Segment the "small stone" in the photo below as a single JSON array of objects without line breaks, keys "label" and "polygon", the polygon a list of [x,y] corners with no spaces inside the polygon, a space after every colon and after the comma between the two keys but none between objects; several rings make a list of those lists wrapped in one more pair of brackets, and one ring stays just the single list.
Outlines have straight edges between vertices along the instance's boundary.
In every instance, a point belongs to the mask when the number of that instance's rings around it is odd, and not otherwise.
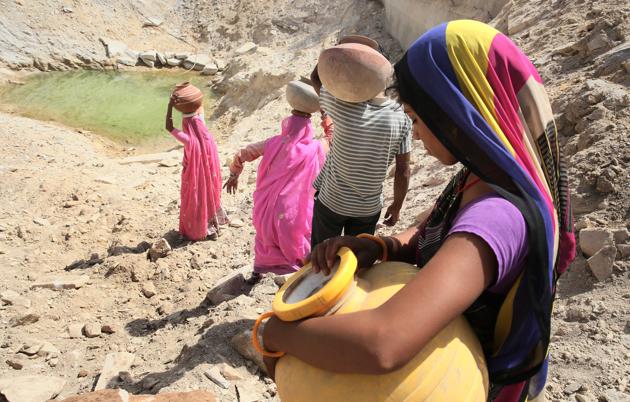
[{"label": "small stone", "polygon": [[142,292],[145,297],[150,298],[156,295],[157,293],[155,286],[152,282],[147,282],[143,284],[142,288]]},{"label": "small stone", "polygon": [[238,55],[243,55],[248,53],[253,52],[257,49],[257,45],[252,42],[246,42],[237,49],[235,50],[235,54]]},{"label": "small stone", "polygon": [[99,337],[101,334],[101,327],[99,324],[95,323],[87,323],[83,328],[83,333],[86,337],[91,338]]},{"label": "small stone", "polygon": [[181,60],[177,58],[169,58],[166,60],[166,64],[169,66],[175,67],[180,65],[182,61],[183,60]]},{"label": "small stone", "polygon": [[88,283],[89,279],[89,275],[66,275],[62,277],[57,277],[45,280],[39,281],[32,285],[30,289],[40,288],[44,288],[57,290],[66,289],[78,289],[82,287]]},{"label": "small stone", "polygon": [[610,193],[615,191],[615,187],[613,183],[607,178],[603,176],[599,176],[597,180],[596,187],[597,191],[605,194]]},{"label": "small stone", "polygon": [[50,225],[49,221],[43,218],[36,218],[32,220],[34,223],[40,226],[50,226]]},{"label": "small stone", "polygon": [[37,339],[27,338],[18,352],[29,356],[33,356],[37,354],[42,347],[45,342]]},{"label": "small stone", "polygon": [[163,167],[175,167],[179,166],[179,161],[171,159],[169,160],[163,160],[158,163],[158,166]]},{"label": "small stone", "polygon": [[620,244],[616,246],[619,251],[622,259],[628,259],[626,258],[630,257],[630,244]]},{"label": "small stone", "polygon": [[101,332],[105,334],[113,334],[117,332],[117,326],[112,324],[105,324],[101,326]]},{"label": "small stone", "polygon": [[282,287],[286,282],[291,275],[294,275],[292,274],[286,274],[282,275],[275,275],[273,278],[274,282],[278,287]]},{"label": "small stone", "polygon": [[88,376],[89,374],[87,370],[83,369],[82,369],[78,372],[77,377],[79,378],[83,378]]},{"label": "small stone", "polygon": [[68,334],[71,339],[75,339],[82,338],[83,334],[83,330],[84,324],[70,324],[68,327]]},{"label": "small stone", "polygon": [[22,326],[34,323],[38,321],[40,317],[38,314],[28,311],[20,313],[14,317],[10,319],[9,324],[12,327]]},{"label": "small stone", "polygon": [[174,311],[174,307],[172,303],[168,302],[164,302],[159,306],[157,310],[160,315],[170,315]]},{"label": "small stone", "polygon": [[24,367],[26,360],[25,358],[20,356],[15,356],[17,357],[13,357],[6,360],[6,364],[10,367],[15,370],[20,370]]},{"label": "small stone", "polygon": [[167,65],[167,61],[165,56],[160,52],[158,52],[156,53],[157,59],[162,66],[166,66]]},{"label": "small stone", "polygon": [[[105,184],[114,184],[115,182],[115,180],[111,178],[104,177],[100,177],[100,178],[95,179],[95,182]],[[133,65],[135,65],[136,61],[134,59],[133,61]],[[119,63],[120,61],[122,59],[119,59]],[[120,64],[126,64],[124,63],[120,62],[122,63]]]},{"label": "small stone", "polygon": [[574,382],[572,383],[571,383],[564,388],[564,393],[568,395],[572,394],[576,392],[581,389],[582,385],[580,383]]},{"label": "small stone", "polygon": [[575,398],[577,402],[593,402],[595,401],[594,397],[593,397],[589,395],[579,394],[575,394]]},{"label": "small stone", "polygon": [[588,314],[584,309],[577,307],[571,307],[567,309],[565,317],[565,321],[570,322],[579,322],[588,321]]},{"label": "small stone", "polygon": [[607,279],[612,274],[613,270],[613,266],[615,259],[617,250],[616,247],[611,245],[603,248],[594,255],[587,260],[587,263],[592,273],[599,281],[603,281]]},{"label": "small stone", "polygon": [[60,355],[60,351],[53,344],[49,342],[43,342],[42,346],[41,347],[37,353],[37,355],[42,357],[49,358],[55,357]]},{"label": "small stone", "polygon": [[27,308],[27,309],[31,307],[31,301],[28,299],[19,295],[18,293],[11,290],[7,290],[0,293],[0,299],[4,304],[22,307]]},{"label": "small stone", "polygon": [[65,6],[63,6],[61,10],[62,12],[67,14],[75,12],[74,11],[71,7]]},{"label": "small stone", "polygon": [[579,231],[579,244],[583,254],[588,257],[592,256],[605,246],[613,244],[613,233],[604,229],[586,228]]},{"label": "small stone", "polygon": [[626,243],[630,237],[630,234],[627,229],[623,228],[619,228],[621,229],[613,229],[612,231],[614,240],[617,245],[624,243]]},{"label": "small stone", "polygon": [[220,371],[224,378],[231,381],[238,381],[244,379],[244,377],[239,373],[240,372],[228,364],[224,363],[220,366]]},{"label": "small stone", "polygon": [[230,227],[239,228],[243,227],[245,224],[242,220],[238,219],[234,219],[230,221],[229,225]]},{"label": "small stone", "polygon": [[239,270],[229,275],[217,282],[211,290],[207,293],[207,298],[212,304],[217,305],[224,301],[232,299],[241,293],[242,288],[245,284],[245,278],[244,274],[251,269],[248,267],[244,267]]},{"label": "small stone", "polygon": [[96,384],[94,390],[98,391],[107,388],[111,383],[119,380],[119,375],[124,372],[129,372],[135,358],[135,355],[127,352],[115,352],[107,355],[97,383]]},{"label": "small stone", "polygon": [[216,367],[204,371],[204,375],[213,382],[222,388],[227,389],[230,387],[230,382],[228,381],[224,378]]},{"label": "small stone", "polygon": [[172,249],[170,245],[166,239],[162,238],[153,244],[148,251],[148,258],[153,262],[157,261],[160,258],[166,257],[170,253]]},{"label": "small stone", "polygon": [[163,24],[163,20],[157,17],[150,17],[146,19],[147,20],[143,23],[143,27],[158,27]]},{"label": "small stone", "polygon": [[604,32],[600,32],[600,33],[596,35],[590,40],[586,43],[587,53],[590,54],[598,50],[609,46],[609,42],[607,36]]},{"label": "small stone", "polygon": [[262,355],[256,350],[252,344],[251,339],[252,334],[251,330],[247,330],[243,332],[232,337],[230,341],[231,346],[240,354],[245,358],[253,362],[257,365],[259,369],[266,373],[266,367],[263,361]]},{"label": "small stone", "polygon": [[201,74],[204,75],[214,75],[218,72],[218,68],[216,64],[214,63],[209,63],[204,66],[204,67]]}]

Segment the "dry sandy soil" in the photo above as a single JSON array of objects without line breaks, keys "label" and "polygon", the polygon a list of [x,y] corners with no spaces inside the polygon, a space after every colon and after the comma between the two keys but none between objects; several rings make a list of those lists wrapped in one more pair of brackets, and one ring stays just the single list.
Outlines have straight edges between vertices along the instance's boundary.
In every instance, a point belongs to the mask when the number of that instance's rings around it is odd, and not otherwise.
[{"label": "dry sandy soil", "polygon": [[[85,131],[0,112],[0,294],[0,379],[38,373],[66,380],[58,399],[92,390],[109,352],[129,352],[135,354],[134,364],[118,385],[136,394],[199,389],[212,390],[220,401],[277,400],[275,386],[255,362],[245,358],[232,346],[231,339],[249,329],[257,315],[268,309],[277,286],[269,276],[253,287],[240,282],[234,298],[207,298],[208,292],[224,277],[249,270],[252,260],[251,206],[256,163],[246,168],[237,195],[223,195],[223,202],[235,225],[223,229],[219,240],[188,243],[177,236],[181,149],[134,162],[123,148]],[[504,7],[492,22],[521,45],[538,66],[551,95],[569,168],[578,230],[593,228],[615,231],[616,254],[609,273],[596,280],[582,252],[559,284],[553,324],[550,374],[546,394],[550,401],[630,401],[630,267],[627,232],[630,227],[629,61],[629,7],[626,1],[554,1],[514,0]],[[394,61],[402,51],[385,30],[383,5],[373,1],[316,2],[312,1],[174,1],[138,2],[146,14],[158,14],[166,20],[166,30],[153,29],[149,36],[127,1],[100,2],[89,12],[83,2],[1,0],[3,37],[37,37],[29,46],[55,65],[54,51],[42,45],[48,40],[63,51],[78,46],[98,57],[103,50],[96,37],[129,28],[129,43],[139,49],[161,43],[182,46],[167,30],[228,61],[227,69],[213,79],[215,91],[222,95],[209,122],[218,140],[222,162],[227,160],[241,145],[277,134],[280,121],[289,111],[281,92],[287,81],[309,72],[321,48],[334,42],[339,32],[364,32],[381,40]],[[457,167],[445,168],[427,156],[420,144],[413,145],[412,182],[400,223],[393,229],[381,229],[384,234],[413,225],[416,215],[428,206]],[[225,363],[237,371],[226,390],[212,382],[203,374],[213,367],[225,369]],[[147,259],[147,247],[165,237],[174,250],[154,263]],[[5,62],[0,79],[13,79],[30,65]],[[60,20],[79,17],[75,24],[97,23],[84,27],[84,34],[61,35],[69,29]],[[247,40],[260,45],[254,54],[233,56],[233,49]],[[55,280],[78,284],[79,289],[52,289],[38,286]],[[11,54],[17,60],[33,60],[14,46]],[[391,201],[392,179],[386,181],[386,202]],[[74,8],[69,17],[57,12],[65,5]],[[7,42],[0,41],[0,49],[7,55]],[[18,8],[33,7],[30,13],[20,13]]]}]

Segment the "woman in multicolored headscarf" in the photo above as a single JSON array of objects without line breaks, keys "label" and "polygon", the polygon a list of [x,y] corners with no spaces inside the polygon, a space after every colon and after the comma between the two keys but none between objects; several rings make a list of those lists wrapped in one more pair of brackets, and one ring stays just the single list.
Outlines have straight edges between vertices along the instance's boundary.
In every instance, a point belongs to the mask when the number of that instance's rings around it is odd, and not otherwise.
[{"label": "woman in multicolored headscarf", "polygon": [[[405,364],[445,325],[460,314],[465,314],[479,337],[485,353],[491,381],[489,401],[532,401],[543,393],[546,375],[551,313],[557,277],[564,272],[575,255],[575,244],[566,178],[549,101],[541,80],[533,65],[511,40],[488,25],[475,21],[461,20],[437,26],[420,37],[395,66],[397,95],[413,122],[414,138],[422,140],[428,153],[447,165],[462,163],[463,167],[447,186],[423,224],[404,233],[378,239],[343,237],[331,239],[314,250],[311,258],[315,270],[329,271],[338,249],[345,245],[355,252],[362,267],[369,267],[387,251],[390,260],[413,262],[421,268],[415,278],[386,303],[376,309],[349,314],[310,319],[296,323],[285,323],[273,318],[268,322],[263,336],[266,348],[291,354],[312,365],[332,371],[376,374],[391,371]],[[273,370],[273,360],[268,360],[269,367]]]}]

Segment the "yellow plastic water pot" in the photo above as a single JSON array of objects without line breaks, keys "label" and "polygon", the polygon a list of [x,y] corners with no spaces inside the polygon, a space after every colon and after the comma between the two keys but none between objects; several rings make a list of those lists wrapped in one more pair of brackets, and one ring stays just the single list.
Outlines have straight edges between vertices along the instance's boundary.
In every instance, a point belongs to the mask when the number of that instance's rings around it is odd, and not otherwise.
[{"label": "yellow plastic water pot", "polygon": [[[486,401],[488,389],[488,374],[481,347],[477,338],[465,318],[458,317],[439,333],[403,368],[385,375],[341,374],[315,368],[290,355],[285,355],[279,359],[276,368],[276,381],[280,398],[284,402],[343,402],[424,401],[469,402]],[[316,315],[341,314],[378,307],[391,297],[417,274],[417,268],[409,264],[397,262],[385,262],[361,271],[355,276],[356,258],[349,249],[340,249],[339,262],[329,276],[314,274],[309,264],[292,276],[278,292],[273,303],[273,311],[280,319],[292,321]]]}]

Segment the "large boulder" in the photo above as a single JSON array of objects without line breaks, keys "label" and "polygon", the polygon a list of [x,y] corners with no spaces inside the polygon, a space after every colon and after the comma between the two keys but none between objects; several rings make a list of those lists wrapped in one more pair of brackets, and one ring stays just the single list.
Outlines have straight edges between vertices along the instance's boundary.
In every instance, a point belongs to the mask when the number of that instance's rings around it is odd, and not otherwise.
[{"label": "large boulder", "polygon": [[18,377],[6,377],[0,378],[0,400],[10,402],[45,402],[56,397],[62,390],[66,382],[63,378],[40,375],[29,375]]},{"label": "large boulder", "polygon": [[617,247],[610,245],[604,247],[587,260],[588,265],[592,273],[599,281],[603,281],[612,275],[614,263],[617,251]]},{"label": "large boulder", "polygon": [[187,69],[193,69],[197,71],[203,71],[206,65],[210,64],[212,61],[209,55],[205,54],[198,54],[187,57],[183,62],[182,66]]},{"label": "large boulder", "polygon": [[612,232],[606,229],[592,228],[581,229],[579,233],[579,244],[583,254],[587,257],[592,256],[605,246],[614,245],[613,236]]},{"label": "large boulder", "polygon": [[123,42],[107,38],[98,38],[105,47],[106,51],[107,57],[112,58],[120,57],[121,56],[125,56],[128,49],[128,46]]}]

